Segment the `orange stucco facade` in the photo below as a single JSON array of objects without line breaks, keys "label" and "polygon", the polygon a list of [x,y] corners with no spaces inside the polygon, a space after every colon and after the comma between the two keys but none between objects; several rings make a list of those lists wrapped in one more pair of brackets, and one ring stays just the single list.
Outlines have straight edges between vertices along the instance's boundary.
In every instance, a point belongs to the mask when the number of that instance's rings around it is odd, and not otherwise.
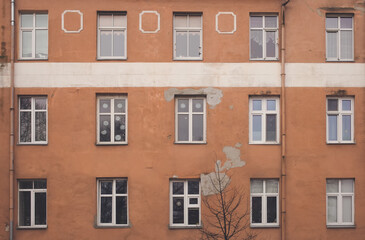
[{"label": "orange stucco facade", "polygon": [[[227,172],[231,179],[230,185],[245,189],[245,203],[250,207],[250,180],[255,179],[278,179],[278,226],[249,228],[258,235],[257,239],[288,240],[338,240],[342,239],[361,240],[365,238],[365,8],[364,1],[340,0],[290,0],[285,7],[285,33],[281,36],[283,29],[282,1],[276,0],[204,0],[200,1],[182,0],[171,1],[167,0],[139,1],[133,0],[79,1],[15,0],[15,41],[14,78],[11,77],[11,0],[0,0],[0,38],[2,47],[0,65],[0,240],[8,240],[13,230],[12,240],[117,239],[141,240],[200,239],[200,229],[184,228],[174,229],[170,223],[170,179],[199,179],[202,175],[214,172],[216,160],[227,162],[233,157],[223,151],[227,146],[239,153],[238,160],[246,162],[243,166],[232,168]],[[120,145],[102,145],[97,143],[98,127],[98,96],[120,94],[128,99],[127,125],[128,135],[127,143]],[[128,226],[98,227],[98,179],[128,178]],[[127,17],[126,60],[98,60],[98,12],[125,11]],[[206,99],[205,142],[186,144],[176,142],[176,100],[180,97],[200,96]],[[19,181],[26,179],[47,179],[46,228],[23,229],[19,224]],[[47,96],[47,144],[21,144],[19,137],[19,96]],[[175,12],[200,13],[202,17],[201,60],[174,61],[174,16]],[[277,121],[279,136],[275,144],[253,144],[250,137],[250,101],[251,97],[275,97],[280,101]],[[37,12],[48,13],[48,59],[22,59],[20,45],[20,14]],[[335,227],[327,225],[326,179],[354,179],[353,225]],[[326,14],[350,15],[353,20],[353,59],[349,61],[326,62]],[[276,59],[253,60],[250,56],[250,14],[272,14],[278,18]],[[353,142],[333,144],[327,141],[327,97],[352,99],[353,103]],[[9,214],[10,122],[11,81],[14,81],[14,145],[14,218],[12,227]],[[201,205],[201,222],[203,226],[206,207]],[[80,31],[67,34],[67,29]],[[283,153],[286,165],[282,165]]]}]

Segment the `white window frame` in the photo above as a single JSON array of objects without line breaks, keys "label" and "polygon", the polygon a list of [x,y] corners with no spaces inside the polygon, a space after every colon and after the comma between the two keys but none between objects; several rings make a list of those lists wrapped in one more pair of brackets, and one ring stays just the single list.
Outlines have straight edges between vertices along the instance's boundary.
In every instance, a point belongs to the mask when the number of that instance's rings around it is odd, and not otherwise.
[{"label": "white window frame", "polygon": [[[128,144],[128,99],[127,95],[119,94],[121,95],[106,95],[98,94],[97,97],[97,114],[96,118],[97,126],[96,128],[97,132],[97,144],[100,145],[123,145]],[[104,142],[100,141],[100,121],[99,116],[101,115],[109,115],[111,116],[111,120],[110,122],[111,128],[110,132],[111,136],[111,141],[107,142]],[[114,116],[117,115],[124,115],[125,117],[125,141],[115,141],[114,137],[115,133],[114,124]],[[100,99],[110,99],[111,101],[111,112],[109,113],[101,113],[99,112],[100,108]],[[124,99],[125,101],[125,113],[115,113],[114,110],[114,100],[117,99]]]},{"label": "white window frame", "polygon": [[[274,97],[250,96],[249,99],[249,143],[252,144],[279,144],[280,142],[280,98],[278,97]],[[277,117],[276,122],[276,140],[274,141],[266,141],[266,116],[271,114],[276,114]],[[261,125],[262,126],[261,141],[254,141],[253,138],[253,116],[255,115],[260,115],[262,116],[262,120]],[[261,100],[262,102],[262,110],[253,110],[253,100]],[[267,100],[275,100],[276,104],[276,110],[267,110]]]},{"label": "white window frame", "polygon": [[[327,143],[331,144],[332,143],[354,143],[354,98],[352,97],[327,97],[326,100],[326,135]],[[343,135],[342,130],[342,116],[343,116],[346,115],[351,116],[351,140],[342,140]],[[337,140],[329,140],[329,115],[337,115]],[[338,110],[336,111],[329,111],[328,108],[328,100],[330,99],[334,99],[338,100]],[[351,111],[346,111],[342,110],[342,100],[350,100],[351,102]]]},{"label": "white window frame", "polygon": [[[45,189],[35,189],[34,186],[34,181],[39,180],[43,180],[48,181],[45,179],[20,179],[22,180],[18,180],[18,228],[47,228],[47,224],[43,225],[36,225],[35,222],[35,194],[38,193],[46,193],[46,223],[48,219],[47,212],[48,214],[48,206],[47,201],[48,203],[47,189],[48,185]],[[31,192],[30,197],[31,195],[31,210],[30,208],[31,214],[31,222],[30,226],[24,226],[20,225],[20,192]],[[32,181],[33,183],[33,188],[31,189],[20,189],[20,182],[23,181]]]},{"label": "white window frame", "polygon": [[[198,12],[194,13],[181,13],[177,12],[173,14],[173,59],[176,60],[202,60],[203,58],[203,30],[202,32],[203,24],[203,14]],[[177,49],[176,42],[176,34],[177,32],[181,32],[183,31],[189,33],[189,31],[195,31],[193,32],[199,31],[200,33],[200,48],[199,57],[189,57],[191,56],[183,57],[177,57],[176,54]],[[175,17],[178,16],[187,16],[187,23],[189,23],[189,16],[191,16],[192,15],[201,17],[201,27],[176,27],[175,21]],[[187,47],[187,51],[189,51],[189,40],[188,38]]]},{"label": "white window frame", "polygon": [[[263,193],[252,193],[251,189],[250,191],[250,226],[253,227],[275,227],[279,226],[280,222],[279,205],[280,200],[279,197],[280,187],[279,180],[277,179],[251,179],[250,184],[250,189],[253,180],[259,180],[263,181]],[[262,208],[261,219],[262,219],[262,223],[253,223],[252,220],[252,198],[255,197],[261,197],[262,205],[261,203]],[[267,197],[276,197],[276,201],[277,205],[276,204],[277,222],[275,223],[267,223]],[[276,193],[266,193],[266,181],[270,181],[268,180],[273,180],[277,181],[278,185],[278,192]]]},{"label": "white window frame", "polygon": [[[326,61],[330,62],[331,61],[354,61],[354,18],[352,14],[351,15],[347,14],[327,14],[326,17],[326,21],[328,17],[329,18],[337,18],[338,23],[338,27],[336,28],[328,28],[325,25],[326,29]],[[340,33],[342,31],[351,31],[352,33],[352,58],[348,59],[342,58],[341,55],[341,45],[340,40],[341,42]],[[329,32],[333,33],[337,33],[337,57],[335,58],[330,58],[327,56],[328,50],[328,34]],[[341,18],[341,17],[352,18],[352,28],[341,28],[340,22]]]},{"label": "white window frame", "polygon": [[[101,179],[97,179],[97,225],[101,227],[113,227],[117,226],[124,227],[129,226],[129,199],[128,195],[129,193],[128,178],[99,178]],[[116,197],[118,196],[123,196],[127,197],[127,223],[125,224],[117,224],[116,221]],[[101,217],[101,197],[103,196],[112,197],[112,223],[101,223],[100,219]],[[101,194],[101,182],[104,181],[113,181],[112,194]],[[116,181],[118,180],[126,180],[127,182],[127,193],[116,193]]]},{"label": "white window frame", "polygon": [[[278,51],[279,45],[279,35],[278,31],[279,31],[278,15],[276,14],[266,14],[264,15],[260,14],[250,14],[250,21],[249,26],[250,30],[249,32],[250,36],[249,37],[250,47],[249,52],[250,56],[250,60],[265,60],[274,61],[279,59],[279,49]],[[251,55],[251,30],[262,30],[263,32],[263,47],[262,45],[263,53],[263,57],[261,58],[253,58]],[[275,57],[267,57],[266,44],[266,33],[268,32],[275,32]],[[277,23],[277,27],[266,27],[265,24],[265,17],[276,17]],[[251,17],[262,17],[262,22],[263,20],[262,26],[264,27],[251,27]]]},{"label": "white window frame", "polygon": [[[48,13],[46,12],[39,12],[29,13],[25,12],[19,14],[19,28],[20,32],[19,33],[19,59],[25,60],[30,59],[48,60],[48,48],[47,51],[47,57],[41,58],[37,58],[35,54],[36,48],[36,39],[35,35],[36,30],[47,30],[47,43],[48,41],[48,21],[47,23],[47,27],[36,27],[36,15],[40,14],[41,15],[47,14],[46,15],[48,20]],[[22,32],[32,32],[32,57],[23,57],[22,54],[22,50],[23,36]],[[32,14],[33,16],[33,27],[22,27],[21,24],[21,19],[22,15],[29,15]]]},{"label": "white window frame", "polygon": [[[326,179],[329,180],[338,180],[339,188],[339,189],[338,193],[328,193],[326,189],[326,222],[327,226],[335,226],[333,227],[339,226],[337,227],[344,226],[353,226],[355,225],[354,221],[355,217],[355,204],[354,200],[355,186],[355,180],[353,179]],[[351,197],[352,199],[352,221],[350,222],[343,222],[343,214],[342,207],[343,209],[342,203],[343,197]],[[329,212],[328,203],[328,198],[331,197],[337,197],[337,222],[335,223],[328,222],[328,210]],[[341,181],[344,180],[354,180],[352,181],[353,187],[353,192],[351,193],[342,193],[342,186]],[[326,186],[327,188],[327,184],[326,182]]]},{"label": "white window frame", "polygon": [[[171,180],[170,181],[170,227],[176,227],[189,228],[200,227],[201,225],[201,215],[202,217],[201,208],[201,184],[200,179],[188,179],[184,180],[180,179],[173,179]],[[184,223],[173,223],[173,197],[183,197],[184,199]],[[199,210],[199,224],[191,225],[188,224],[188,212],[189,208],[198,208]],[[199,181],[199,194],[188,194],[188,182],[191,181]],[[183,182],[184,184],[184,194],[173,194],[173,183],[175,182]],[[199,203],[195,204],[190,204],[189,201],[190,198],[197,198]]]},{"label": "white window frame", "polygon": [[[175,97],[175,143],[190,143],[197,144],[206,143],[206,114],[207,116],[206,109],[206,97],[204,96],[196,96],[192,97],[184,96],[178,96],[180,97]],[[178,111],[178,100],[181,100],[179,99],[189,100],[189,112],[181,112],[181,114],[188,114],[189,118],[189,140],[187,141],[179,141],[178,138],[178,115],[180,114]],[[192,140],[193,136],[193,123],[192,125],[193,119],[192,115],[200,115],[203,114],[203,140],[201,141],[194,141]],[[199,112],[193,112],[193,108],[192,103],[194,99],[203,99],[203,113]]]},{"label": "white window frame", "polygon": [[[18,110],[19,108],[18,115],[18,144],[26,145],[29,144],[33,144],[31,145],[38,144],[47,144],[48,142],[48,100],[47,96],[31,96],[25,95],[23,96],[19,96],[18,99]],[[46,114],[46,140],[44,141],[36,141],[35,138],[35,113],[37,112],[45,112]],[[31,141],[29,142],[21,142],[21,135],[20,137],[21,131],[21,119],[20,121],[21,112],[31,112]],[[31,98],[31,109],[21,109],[20,103],[20,99],[24,97],[25,98]],[[38,98],[42,98],[46,99],[46,109],[35,109],[35,99],[40,99]]]},{"label": "white window frame", "polygon": [[[97,58],[100,60],[108,59],[121,60],[126,60],[127,58],[127,12],[123,11],[119,12],[98,12],[98,16],[97,39]],[[100,37],[102,29],[103,30],[107,30],[112,31],[112,34],[115,30],[118,31],[123,31],[124,33],[124,51],[125,55],[123,56],[101,56],[100,53],[100,46],[101,42]],[[111,15],[114,20],[114,15],[121,15],[125,16],[126,22],[126,27],[116,27],[112,26],[108,27],[101,27],[100,24],[100,16],[102,15]],[[111,44],[112,52],[113,55],[113,44]],[[112,41],[113,43],[114,39],[112,36]]]}]

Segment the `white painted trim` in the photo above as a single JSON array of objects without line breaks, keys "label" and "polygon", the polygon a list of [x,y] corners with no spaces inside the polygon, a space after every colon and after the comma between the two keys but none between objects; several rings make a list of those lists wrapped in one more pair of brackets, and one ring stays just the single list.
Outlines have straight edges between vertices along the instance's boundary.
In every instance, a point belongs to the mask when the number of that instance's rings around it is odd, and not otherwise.
[{"label": "white painted trim", "polygon": [[[83,13],[79,10],[65,10],[62,14],[62,27],[61,25],[62,30],[66,33],[80,33],[83,29]],[[65,30],[64,23],[64,15],[67,13],[78,13],[80,16],[80,28],[78,30],[74,30],[70,31],[66,29]]]},{"label": "white painted trim", "polygon": [[[220,34],[233,34],[236,30],[236,15],[232,12],[218,12],[218,14],[216,16],[216,24],[215,22],[216,27],[216,31]],[[232,15],[234,19],[234,26],[232,31],[228,32],[220,31],[219,28],[219,21],[218,19],[220,15]]]},{"label": "white painted trim", "polygon": [[[139,15],[139,30],[143,33],[157,33],[160,29],[160,14],[156,11],[142,11]],[[146,13],[155,13],[153,14],[157,15],[158,24],[157,28],[153,31],[145,31],[142,27],[142,18],[143,14],[145,14]]]}]

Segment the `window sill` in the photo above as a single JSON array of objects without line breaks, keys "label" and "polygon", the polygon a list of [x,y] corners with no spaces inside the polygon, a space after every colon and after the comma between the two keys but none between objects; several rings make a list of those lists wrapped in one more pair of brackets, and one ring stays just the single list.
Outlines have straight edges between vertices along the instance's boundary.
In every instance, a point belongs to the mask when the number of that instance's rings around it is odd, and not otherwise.
[{"label": "window sill", "polygon": [[127,146],[128,144],[128,142],[124,143],[95,143],[96,146]]},{"label": "window sill", "polygon": [[356,225],[327,225],[325,226],[329,229],[347,228],[352,229],[356,228]]},{"label": "window sill", "polygon": [[179,145],[205,145],[208,143],[206,142],[176,142],[175,140],[174,144]]},{"label": "window sill", "polygon": [[174,58],[173,61],[203,61],[203,58],[198,58],[200,59],[196,58]]},{"label": "window sill", "polygon": [[47,226],[41,226],[43,227],[37,226],[27,226],[29,227],[23,226],[17,226],[16,229],[19,230],[45,230],[49,227]]},{"label": "window sill", "polygon": [[327,145],[356,145],[356,142],[326,142]]},{"label": "window sill", "polygon": [[280,143],[276,142],[271,142],[273,143],[269,142],[263,142],[257,143],[253,142],[249,142],[249,145],[282,145]]},{"label": "window sill", "polygon": [[171,230],[187,229],[201,229],[202,227],[201,225],[197,225],[185,226],[180,226],[168,225],[168,228]]},{"label": "window sill", "polygon": [[107,226],[101,225],[94,225],[94,228],[97,229],[114,229],[116,228],[121,229],[126,228],[130,228],[133,226],[130,224],[126,225],[120,225],[122,226],[114,225],[108,225],[110,226],[106,225]]},{"label": "window sill", "polygon": [[46,143],[18,143],[15,145],[20,146],[48,146],[48,142]]},{"label": "window sill", "polygon": [[264,229],[269,228],[280,228],[280,225],[267,225],[263,224],[261,225],[250,225],[251,228],[266,228]]},{"label": "window sill", "polygon": [[276,59],[250,59],[250,61],[266,61],[270,62],[277,61],[278,63],[279,59],[278,58]]},{"label": "window sill", "polygon": [[127,58],[98,58],[95,60],[100,61],[127,61]]},{"label": "window sill", "polygon": [[352,63],[356,61],[354,60],[326,60],[326,62],[331,63],[342,63],[340,62],[345,63]]},{"label": "window sill", "polygon": [[28,59],[17,59],[17,61],[48,61],[48,58],[41,59],[35,58],[30,58]]}]

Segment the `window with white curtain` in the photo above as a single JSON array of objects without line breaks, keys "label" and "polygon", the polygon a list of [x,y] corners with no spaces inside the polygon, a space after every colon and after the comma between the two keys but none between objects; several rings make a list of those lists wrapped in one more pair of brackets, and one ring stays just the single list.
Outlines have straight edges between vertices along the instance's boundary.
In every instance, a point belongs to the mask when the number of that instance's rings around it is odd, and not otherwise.
[{"label": "window with white curtain", "polygon": [[326,19],[326,61],[354,61],[354,51],[353,28],[353,15],[343,15],[327,14]]},{"label": "window with white curtain", "polygon": [[202,60],[202,13],[174,13],[174,60]]},{"label": "window with white curtain", "polygon": [[127,53],[127,17],[126,12],[115,12],[111,13],[105,12],[99,12],[98,15],[98,59],[126,59]]},{"label": "window with white curtain", "polygon": [[328,97],[327,100],[327,143],[354,143],[354,99],[350,97]]},{"label": "window with white curtain", "polygon": [[250,60],[278,60],[278,17],[275,15],[257,15],[255,14],[250,16]]},{"label": "window with white curtain", "polygon": [[327,226],[350,225],[354,225],[354,179],[327,179],[326,184],[326,190],[327,220]]},{"label": "window with white curtain", "polygon": [[20,56],[18,56],[22,59],[48,59],[48,13],[20,13],[20,34],[19,38],[20,42],[19,41]]}]

